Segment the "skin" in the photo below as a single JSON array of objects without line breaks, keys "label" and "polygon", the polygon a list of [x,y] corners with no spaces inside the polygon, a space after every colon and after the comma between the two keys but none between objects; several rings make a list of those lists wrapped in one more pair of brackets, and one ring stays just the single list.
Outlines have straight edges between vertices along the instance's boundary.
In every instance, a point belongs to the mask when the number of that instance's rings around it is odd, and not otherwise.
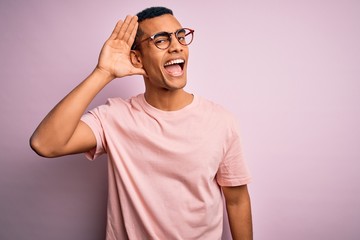
[{"label": "skin", "polygon": [[[40,155],[48,158],[78,153],[86,152],[96,147],[96,140],[92,131],[80,118],[96,95],[109,83],[115,79],[133,75],[142,75],[145,83],[145,97],[148,103],[157,108],[166,111],[171,111],[181,109],[192,102],[193,96],[183,89],[186,84],[187,65],[189,53],[188,47],[182,45],[173,37],[170,47],[165,50],[160,50],[150,41],[142,41],[140,50],[130,50],[138,27],[145,33],[142,37],[142,40],[160,31],[174,32],[182,27],[175,17],[169,14],[142,21],[139,26],[136,16],[127,16],[124,21],[120,20],[116,25],[111,35],[104,45],[100,53],[97,65],[90,75],[76,87],[53,108],[38,126],[30,139],[30,144],[33,150]],[[250,200],[247,185],[234,187],[223,187],[232,235],[234,240],[243,239],[252,239],[252,226]],[[180,58],[186,60],[181,75],[174,76],[165,70],[164,65],[167,61]]]},{"label": "skin", "polygon": [[[141,43],[141,51],[132,51],[132,61],[134,65],[141,67],[147,72],[147,76],[144,77],[145,87],[146,88],[145,95],[147,102],[157,108],[170,111],[180,109],[192,102],[192,95],[183,90],[186,84],[188,55],[189,55],[188,47],[180,44],[172,34],[172,39],[170,47],[164,50],[159,49],[154,45],[152,41],[145,41]],[[182,27],[176,18],[171,15],[167,14],[154,18],[145,20],[140,23],[140,27],[144,34],[140,40],[145,39],[154,34],[163,31],[170,32],[174,32]],[[173,59],[185,59],[185,65],[183,69],[183,73],[179,76],[172,76],[165,70],[164,65],[167,62]]]},{"label": "skin", "polygon": [[253,238],[252,220],[251,209],[251,203],[249,193],[246,184],[241,186],[229,187],[222,187],[225,199],[226,206],[230,227],[233,240],[252,240]]}]

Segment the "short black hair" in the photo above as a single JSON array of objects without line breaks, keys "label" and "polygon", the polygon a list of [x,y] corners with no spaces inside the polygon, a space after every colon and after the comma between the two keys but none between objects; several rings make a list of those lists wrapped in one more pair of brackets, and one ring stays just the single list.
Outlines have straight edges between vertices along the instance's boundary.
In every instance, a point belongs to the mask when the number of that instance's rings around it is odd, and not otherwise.
[{"label": "short black hair", "polygon": [[146,19],[148,19],[160,16],[165,14],[169,14],[173,15],[173,11],[172,10],[165,7],[149,7],[151,8],[147,8],[136,14],[138,18],[138,21],[139,23]]},{"label": "short black hair", "polygon": [[[171,9],[164,7],[159,6],[155,7],[151,7],[147,8],[136,14],[136,15],[138,18],[138,23],[139,23],[147,19],[149,19],[153,18],[167,14],[173,15],[173,11]],[[143,33],[139,26],[138,28],[134,42],[131,48],[133,50],[134,50],[138,47],[137,46],[136,44],[138,40],[143,34]]]}]

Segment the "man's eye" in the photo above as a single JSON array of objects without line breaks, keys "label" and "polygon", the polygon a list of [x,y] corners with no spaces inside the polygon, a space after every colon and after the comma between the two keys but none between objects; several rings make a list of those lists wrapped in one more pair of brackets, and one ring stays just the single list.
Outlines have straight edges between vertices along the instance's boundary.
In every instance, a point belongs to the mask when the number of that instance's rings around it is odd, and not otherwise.
[{"label": "man's eye", "polygon": [[186,40],[184,36],[179,36],[178,39],[179,42],[184,43],[186,42]]},{"label": "man's eye", "polygon": [[166,38],[157,38],[154,40],[155,44],[163,44],[168,42],[168,39]]}]

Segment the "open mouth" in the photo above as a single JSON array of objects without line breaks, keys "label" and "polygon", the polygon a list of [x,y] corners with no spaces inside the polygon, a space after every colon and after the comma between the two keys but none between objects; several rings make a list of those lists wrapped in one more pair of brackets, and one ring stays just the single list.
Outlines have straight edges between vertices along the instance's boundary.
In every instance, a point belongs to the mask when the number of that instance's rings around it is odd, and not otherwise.
[{"label": "open mouth", "polygon": [[182,75],[184,66],[185,64],[185,60],[181,59],[174,59],[165,63],[164,66],[165,69],[168,73],[169,74],[173,76],[178,76]]}]

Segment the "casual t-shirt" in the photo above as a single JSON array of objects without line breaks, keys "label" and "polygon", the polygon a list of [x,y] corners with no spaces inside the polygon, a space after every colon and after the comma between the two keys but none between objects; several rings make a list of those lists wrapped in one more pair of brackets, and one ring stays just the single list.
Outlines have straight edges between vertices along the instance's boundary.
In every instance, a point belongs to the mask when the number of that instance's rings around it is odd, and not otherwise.
[{"label": "casual t-shirt", "polygon": [[212,240],[221,239],[223,223],[223,204],[220,186],[234,186],[247,184],[250,180],[250,175],[243,159],[236,122],[230,113],[218,105],[195,95],[192,103],[178,111],[163,111],[155,108],[146,102],[144,95],[140,94],[127,100],[116,98],[109,99],[106,104],[91,110],[82,117],[82,121],[88,124],[94,133],[97,143],[97,147],[86,154],[89,159],[93,159],[106,152],[108,156],[108,166],[109,190],[107,220],[107,240],[130,239],[134,240],[151,239],[197,239]]}]

